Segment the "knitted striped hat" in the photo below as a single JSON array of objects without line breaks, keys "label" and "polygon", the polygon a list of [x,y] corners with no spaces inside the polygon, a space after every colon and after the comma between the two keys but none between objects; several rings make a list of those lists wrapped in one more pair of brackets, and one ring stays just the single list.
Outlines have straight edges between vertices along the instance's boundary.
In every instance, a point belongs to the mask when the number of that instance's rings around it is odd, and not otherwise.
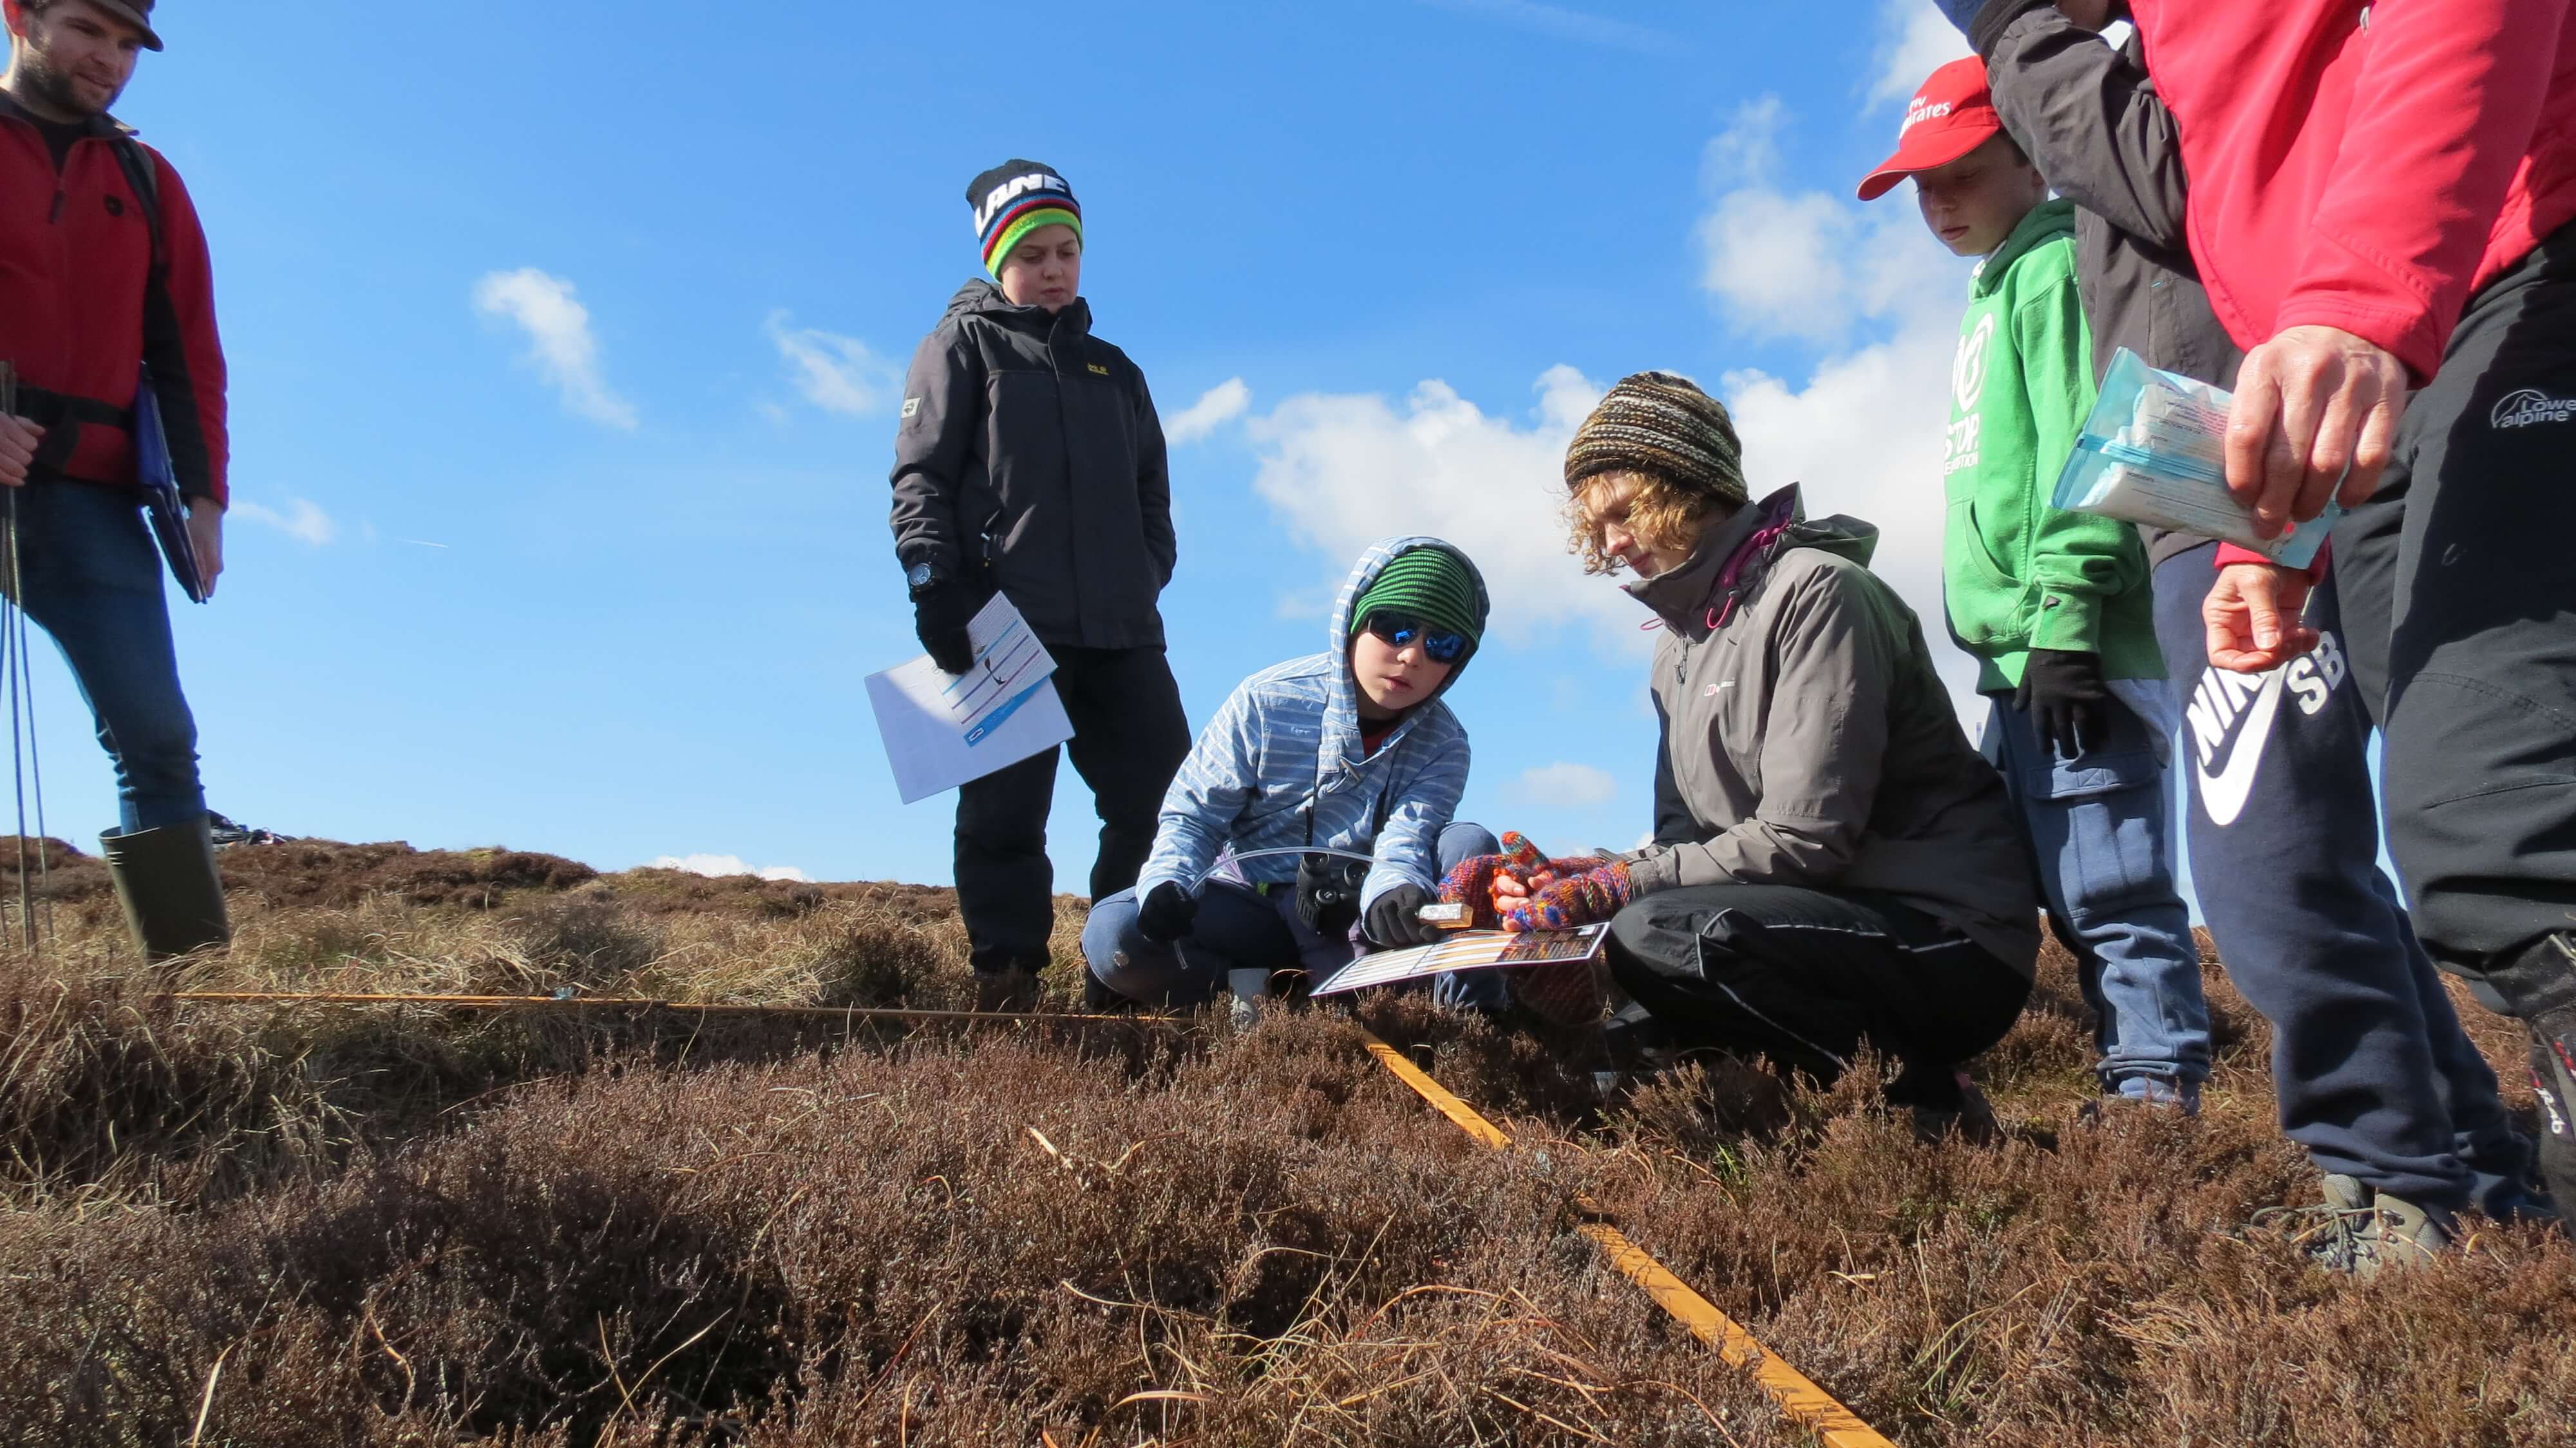
[{"label": "knitted striped hat", "polygon": [[1079,238],[1082,232],[1081,210],[1066,182],[1045,164],[1016,157],[978,175],[967,189],[986,272],[998,278],[1001,263],[1029,232],[1048,225],[1069,225]]},{"label": "knitted striped hat", "polygon": [[1472,645],[1479,642],[1486,617],[1476,580],[1464,560],[1444,547],[1416,546],[1388,561],[1355,604],[1351,622],[1355,628],[1379,610],[1411,616],[1434,628],[1463,634]]},{"label": "knitted striped hat", "polygon": [[1672,373],[1651,371],[1632,374],[1615,384],[1577,431],[1566,456],[1565,477],[1570,488],[1607,471],[1633,470],[1653,476],[1681,490],[1712,495],[1731,508],[1747,500],[1738,439],[1726,407],[1688,380]]}]

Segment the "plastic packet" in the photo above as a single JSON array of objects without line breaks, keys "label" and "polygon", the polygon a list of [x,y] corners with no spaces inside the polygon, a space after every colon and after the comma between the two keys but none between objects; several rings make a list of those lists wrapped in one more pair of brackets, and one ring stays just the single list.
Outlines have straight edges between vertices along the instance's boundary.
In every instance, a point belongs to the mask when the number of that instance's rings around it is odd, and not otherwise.
[{"label": "plastic packet", "polygon": [[2255,532],[2253,515],[2225,487],[2224,439],[2232,395],[2208,384],[2149,366],[2126,347],[2117,352],[2052,497],[2057,507],[2219,539],[2245,547],[2289,567],[2306,568],[2344,510],[2331,502],[2321,516],[2267,540]]}]

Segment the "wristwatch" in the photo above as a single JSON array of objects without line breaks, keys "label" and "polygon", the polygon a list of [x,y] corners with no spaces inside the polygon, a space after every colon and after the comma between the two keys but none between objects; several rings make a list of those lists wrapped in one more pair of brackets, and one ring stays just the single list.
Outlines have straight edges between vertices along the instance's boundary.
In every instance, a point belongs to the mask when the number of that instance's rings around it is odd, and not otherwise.
[{"label": "wristwatch", "polygon": [[911,565],[905,576],[908,590],[916,596],[940,580],[936,571],[931,563],[925,561]]}]

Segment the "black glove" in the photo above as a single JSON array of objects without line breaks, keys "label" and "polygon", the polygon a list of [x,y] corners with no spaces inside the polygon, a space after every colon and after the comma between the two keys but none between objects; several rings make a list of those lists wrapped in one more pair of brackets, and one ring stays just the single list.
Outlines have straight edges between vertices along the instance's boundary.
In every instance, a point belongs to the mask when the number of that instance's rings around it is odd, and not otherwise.
[{"label": "black glove", "polygon": [[2032,649],[2027,658],[2024,676],[2015,697],[2015,706],[2031,715],[2032,725],[2040,740],[2061,755],[2073,758],[2107,744],[2111,722],[2108,706],[2111,696],[2103,677],[2099,655],[2093,652]]},{"label": "black glove", "polygon": [[1440,938],[1443,932],[1418,918],[1418,911],[1433,902],[1433,897],[1419,886],[1404,884],[1389,890],[1368,908],[1365,915],[1365,935],[1379,946],[1395,948],[1428,944]]},{"label": "black glove", "polygon": [[913,591],[917,637],[938,667],[951,675],[963,674],[973,663],[973,649],[968,636],[968,624],[983,603],[961,582],[941,580]]},{"label": "black glove", "polygon": [[1139,932],[1145,939],[1160,944],[1167,944],[1192,934],[1198,903],[1197,899],[1175,882],[1165,881],[1148,893],[1139,905],[1137,923]]}]

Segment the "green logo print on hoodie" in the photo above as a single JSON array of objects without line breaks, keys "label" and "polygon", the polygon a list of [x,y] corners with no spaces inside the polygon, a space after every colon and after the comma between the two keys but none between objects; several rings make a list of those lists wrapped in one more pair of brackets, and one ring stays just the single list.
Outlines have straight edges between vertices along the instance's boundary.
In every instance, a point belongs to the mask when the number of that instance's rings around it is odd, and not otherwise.
[{"label": "green logo print on hoodie", "polygon": [[2140,539],[2128,524],[2056,508],[2048,501],[2094,399],[2089,340],[2074,271],[2073,205],[2061,198],[2034,208],[1976,272],[1953,369],[1953,405],[1945,466],[1944,597],[1952,636],[1981,662],[1980,691],[2017,688],[2030,649],[2098,652],[2108,679],[2165,677],[2155,638],[2147,559]]}]

